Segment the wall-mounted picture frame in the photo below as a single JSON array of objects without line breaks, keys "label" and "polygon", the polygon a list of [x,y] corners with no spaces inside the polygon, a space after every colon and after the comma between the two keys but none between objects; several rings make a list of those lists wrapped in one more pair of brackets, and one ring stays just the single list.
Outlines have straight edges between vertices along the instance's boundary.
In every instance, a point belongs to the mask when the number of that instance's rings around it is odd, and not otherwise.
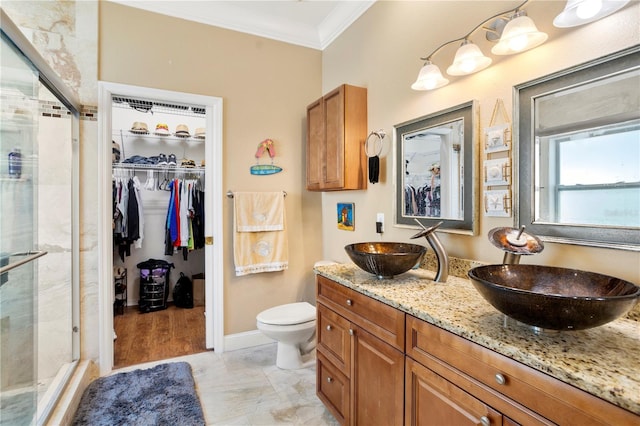
[{"label": "wall-mounted picture frame", "polygon": [[506,123],[484,128],[484,136],[485,140],[484,147],[485,153],[489,153],[505,151],[510,149],[510,143],[511,127],[509,123]]},{"label": "wall-mounted picture frame", "polygon": [[354,215],[354,211],[355,203],[337,203],[337,226],[339,230],[353,231],[355,230]]},{"label": "wall-mounted picture frame", "polygon": [[501,158],[499,159],[484,160],[484,182],[485,186],[493,186],[508,185],[510,182],[511,173],[510,158]]},{"label": "wall-mounted picture frame", "polygon": [[511,203],[510,190],[506,189],[507,190],[488,190],[484,192],[484,210],[485,216],[498,217],[509,217],[511,214]]}]

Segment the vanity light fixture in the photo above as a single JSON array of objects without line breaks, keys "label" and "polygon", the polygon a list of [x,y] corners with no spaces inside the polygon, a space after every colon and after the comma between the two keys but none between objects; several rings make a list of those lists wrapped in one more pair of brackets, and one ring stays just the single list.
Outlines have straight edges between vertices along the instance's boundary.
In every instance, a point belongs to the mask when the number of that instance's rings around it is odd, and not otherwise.
[{"label": "vanity light fixture", "polygon": [[608,15],[612,14],[626,5],[630,0],[568,0],[564,10],[553,21],[554,26],[561,28],[572,27],[581,25],[593,22]]},{"label": "vanity light fixture", "polygon": [[546,33],[538,31],[537,27],[532,19],[528,17],[524,11],[517,11],[505,26],[499,41],[497,45],[492,48],[491,52],[496,55],[506,55],[518,53],[531,49],[540,45],[546,41],[548,37]]},{"label": "vanity light fixture", "polygon": [[492,63],[492,59],[484,56],[479,47],[467,39],[466,38],[457,51],[452,65],[446,69],[447,74],[454,76],[465,75],[471,74],[482,70],[488,67]]},{"label": "vanity light fixture", "polygon": [[427,60],[420,71],[417,80],[412,84],[411,88],[415,90],[433,90],[444,86],[450,83],[448,79],[444,78],[438,66],[434,64],[429,60]]},{"label": "vanity light fixture", "polygon": [[[420,59],[425,62],[419,73],[418,77],[411,87],[415,90],[433,90],[447,85],[449,80],[443,77],[439,67],[430,59],[443,48],[454,42],[462,42],[455,55],[454,61],[447,69],[447,74],[454,76],[468,75],[485,69],[492,63],[492,59],[484,55],[478,46],[469,39],[481,26],[486,31],[492,33],[492,37],[486,36],[489,41],[497,41],[500,32],[504,28],[500,42],[492,49],[492,53],[501,55],[515,53],[530,49],[546,41],[547,35],[538,31],[531,19],[520,9],[531,0],[525,0],[517,7],[495,15],[479,24],[463,37],[448,41],[439,46],[429,55]],[[495,20],[493,27],[483,27],[488,23]],[[509,20],[504,16],[511,13],[515,15]]]}]

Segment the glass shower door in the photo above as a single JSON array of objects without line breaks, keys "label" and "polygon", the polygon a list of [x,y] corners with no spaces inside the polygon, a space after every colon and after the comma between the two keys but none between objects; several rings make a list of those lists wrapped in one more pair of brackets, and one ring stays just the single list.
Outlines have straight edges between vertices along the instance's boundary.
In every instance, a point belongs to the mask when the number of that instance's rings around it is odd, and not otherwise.
[{"label": "glass shower door", "polygon": [[35,251],[37,240],[37,146],[37,128],[39,75],[31,64],[2,33],[0,56],[0,107],[0,270],[0,425],[26,425],[35,423],[37,400],[37,259],[46,253]]}]

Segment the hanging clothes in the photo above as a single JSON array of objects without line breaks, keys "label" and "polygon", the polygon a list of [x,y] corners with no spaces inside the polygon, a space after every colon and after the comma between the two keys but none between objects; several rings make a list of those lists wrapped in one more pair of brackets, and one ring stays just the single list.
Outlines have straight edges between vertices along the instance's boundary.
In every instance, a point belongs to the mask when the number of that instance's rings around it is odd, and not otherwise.
[{"label": "hanging clothes", "polygon": [[165,255],[173,255],[174,249],[174,245],[173,244],[177,235],[177,225],[176,216],[174,212],[175,204],[175,193],[174,189],[175,181],[171,181],[168,185],[170,191],[170,195],[167,214],[165,237]]},{"label": "hanging clothes", "polygon": [[196,186],[193,191],[193,216],[192,220],[194,240],[194,249],[199,249],[204,248],[205,243],[204,222],[204,199],[205,195],[203,191],[199,190]]},{"label": "hanging clothes", "polygon": [[142,248],[142,244],[144,237],[144,227],[145,219],[141,191],[142,186],[140,181],[136,175],[132,178],[134,185],[135,195],[137,199],[138,211],[138,238],[134,242],[134,248],[138,249]]},{"label": "hanging clothes", "polygon": [[135,243],[137,248],[141,247],[143,234],[144,218],[142,207],[142,199],[140,191],[140,183],[137,177],[131,177],[115,176],[112,182],[113,233],[113,238],[114,244],[122,261],[124,261],[125,256],[131,256],[130,246]]},{"label": "hanging clothes", "polygon": [[170,196],[167,210],[165,236],[165,255],[172,255],[177,251],[181,251],[185,260],[187,260],[189,251],[204,247],[204,193],[199,188],[200,184],[198,180],[192,179],[174,179],[169,184]]}]

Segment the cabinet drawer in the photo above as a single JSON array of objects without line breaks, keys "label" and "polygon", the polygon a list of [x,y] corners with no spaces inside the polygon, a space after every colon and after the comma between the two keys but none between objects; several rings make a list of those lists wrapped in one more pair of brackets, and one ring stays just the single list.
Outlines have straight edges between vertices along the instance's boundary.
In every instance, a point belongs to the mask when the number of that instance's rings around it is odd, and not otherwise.
[{"label": "cabinet drawer", "polygon": [[405,424],[409,426],[448,425],[478,425],[487,423],[493,425],[503,425],[503,418],[501,414],[484,403],[427,368],[407,357],[406,362],[405,396],[406,402]]},{"label": "cabinet drawer", "polygon": [[316,373],[317,377],[316,384],[316,392],[318,396],[332,413],[339,423],[343,425],[349,421],[349,403],[350,383],[349,379],[345,376],[319,352],[317,354]]},{"label": "cabinet drawer", "polygon": [[[639,417],[630,412],[543,373],[414,317],[407,315],[407,355],[453,382],[458,383],[462,380],[469,381],[477,390],[476,396],[511,417],[510,409],[515,405],[521,405],[558,424],[574,424],[587,425],[608,424],[625,425],[638,424]],[[508,405],[502,395],[508,397],[512,404]],[[447,369],[444,364],[454,367]]]},{"label": "cabinet drawer", "polygon": [[324,277],[317,275],[317,301],[325,305],[348,320],[362,327],[377,337],[404,352],[404,337],[405,316],[404,312],[355,291]]},{"label": "cabinet drawer", "polygon": [[336,367],[348,377],[350,377],[351,361],[350,352],[351,354],[350,322],[345,319],[321,304],[317,305],[317,349],[323,353]]}]

